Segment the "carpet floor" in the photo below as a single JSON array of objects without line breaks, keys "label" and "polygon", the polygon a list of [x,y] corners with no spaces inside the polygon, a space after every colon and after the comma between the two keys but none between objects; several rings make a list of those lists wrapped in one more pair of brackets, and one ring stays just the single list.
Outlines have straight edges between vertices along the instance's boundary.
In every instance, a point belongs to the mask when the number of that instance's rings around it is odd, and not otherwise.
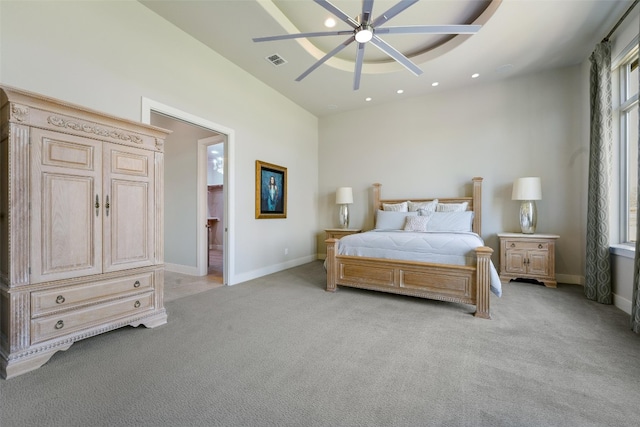
[{"label": "carpet floor", "polygon": [[545,426],[635,426],[640,425],[640,337],[629,330],[629,316],[618,309],[586,300],[579,285],[561,285],[556,289],[516,282],[505,285],[503,298],[491,297],[493,320],[475,319],[472,306],[342,288],[335,293],[324,293],[325,276],[321,260],[230,287],[222,287],[167,302],[168,324],[152,329],[127,327],[75,343],[68,351],[58,353],[40,369],[0,383],[0,426],[5,427],[30,426]]}]

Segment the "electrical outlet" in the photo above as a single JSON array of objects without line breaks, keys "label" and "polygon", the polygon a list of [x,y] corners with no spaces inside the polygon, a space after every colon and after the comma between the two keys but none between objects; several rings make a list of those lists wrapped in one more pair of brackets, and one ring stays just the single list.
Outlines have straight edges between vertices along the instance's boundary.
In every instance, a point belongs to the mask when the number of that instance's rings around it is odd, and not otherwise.
[{"label": "electrical outlet", "polygon": [[288,255],[288,248],[285,248],[284,250],[284,254],[287,255]]}]

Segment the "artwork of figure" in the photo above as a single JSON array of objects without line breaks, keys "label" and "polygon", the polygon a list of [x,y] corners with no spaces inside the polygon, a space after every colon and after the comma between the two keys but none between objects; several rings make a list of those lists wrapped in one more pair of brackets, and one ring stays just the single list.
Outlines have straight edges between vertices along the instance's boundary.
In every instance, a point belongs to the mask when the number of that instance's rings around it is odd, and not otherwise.
[{"label": "artwork of figure", "polygon": [[279,196],[279,192],[278,187],[276,183],[275,176],[271,176],[269,179],[267,191],[268,195],[267,202],[267,210],[272,212],[277,210],[276,208]]}]

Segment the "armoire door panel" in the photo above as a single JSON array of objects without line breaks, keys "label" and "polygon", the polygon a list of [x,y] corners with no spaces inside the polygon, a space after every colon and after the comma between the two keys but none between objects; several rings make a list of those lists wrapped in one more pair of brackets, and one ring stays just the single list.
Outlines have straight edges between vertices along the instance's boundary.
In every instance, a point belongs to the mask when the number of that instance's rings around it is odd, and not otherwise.
[{"label": "armoire door panel", "polygon": [[56,139],[46,137],[42,139],[42,161],[43,165],[58,166],[73,169],[77,169],[94,170],[94,147],[83,144],[71,143]]},{"label": "armoire door panel", "polygon": [[105,236],[103,260],[105,272],[154,265],[154,238],[155,190],[153,182],[154,171],[153,153],[134,148],[105,144],[104,158],[108,161],[105,165],[105,186],[103,193],[109,198],[109,208],[104,217]]},{"label": "armoire door panel", "polygon": [[32,135],[31,184],[31,233],[32,237],[31,254],[31,282],[36,283],[102,273],[102,212],[96,208],[96,203],[101,203],[102,161],[101,143],[65,134],[38,129],[34,129]]},{"label": "armoire door panel", "polygon": [[115,174],[130,175],[134,175],[148,177],[149,163],[149,157],[147,152],[137,153],[133,153],[129,151],[124,151],[112,148],[111,151],[111,173]]},{"label": "armoire door panel", "polygon": [[93,251],[95,246],[94,235],[89,231],[94,230],[96,217],[93,199],[96,186],[93,177],[88,177],[47,173],[42,173],[42,208],[47,214],[43,215],[42,228],[42,237],[43,257],[41,261],[42,269],[41,274],[46,275],[73,270],[85,270],[95,268]]}]

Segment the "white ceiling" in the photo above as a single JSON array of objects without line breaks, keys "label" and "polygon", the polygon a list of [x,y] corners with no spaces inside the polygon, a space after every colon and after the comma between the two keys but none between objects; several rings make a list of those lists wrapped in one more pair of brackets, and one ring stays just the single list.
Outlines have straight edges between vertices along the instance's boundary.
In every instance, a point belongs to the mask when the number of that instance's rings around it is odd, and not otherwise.
[{"label": "white ceiling", "polygon": [[[421,35],[383,35],[379,36],[410,58],[423,70],[423,74],[416,76],[382,53],[370,43],[366,45],[363,71],[359,90],[353,91],[353,76],[356,42],[345,48],[338,57],[332,58],[299,82],[294,80],[328,52],[350,36],[330,36],[254,43],[251,38],[301,32],[330,31],[322,23],[332,14],[311,0],[224,0],[202,1],[181,0],[165,1],[139,0],[147,7],[313,114],[321,116],[473,84],[508,78],[516,75],[578,64],[586,59],[599,41],[606,35],[634,1],[626,0],[422,0],[390,20],[383,26],[468,24],[482,24],[480,31],[473,35],[459,35],[444,43],[441,37]],[[361,12],[361,0],[329,0],[339,9],[354,18]],[[374,0],[373,18],[395,5],[399,0]],[[264,58],[273,54],[281,55],[288,63],[276,67]],[[350,30],[349,26],[340,20],[334,30]],[[470,78],[473,73],[481,74],[475,79]],[[400,89],[405,90],[402,95],[395,92]]]}]

